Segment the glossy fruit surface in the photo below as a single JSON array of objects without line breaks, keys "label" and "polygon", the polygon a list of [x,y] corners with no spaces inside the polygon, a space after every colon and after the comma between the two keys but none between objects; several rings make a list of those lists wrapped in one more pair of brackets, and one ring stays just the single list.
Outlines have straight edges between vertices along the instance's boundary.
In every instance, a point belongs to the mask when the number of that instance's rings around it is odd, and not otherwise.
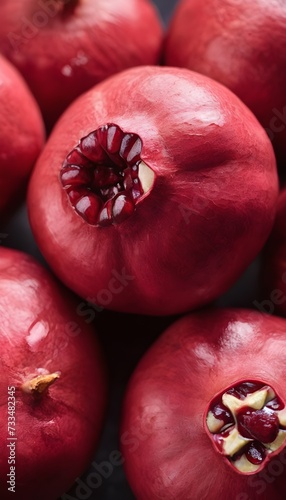
[{"label": "glossy fruit surface", "polygon": [[284,382],[285,377],[286,323],[284,319],[264,315],[256,311],[236,309],[226,309],[201,312],[184,317],[170,327],[156,342],[142,359],[131,378],[125,400],[121,433],[121,442],[127,476],[136,498],[147,500],[163,499],[170,500],[199,500],[232,498],[242,500],[254,500],[272,498],[280,500],[286,495],[286,394]]},{"label": "glossy fruit surface", "polygon": [[154,314],[173,314],[197,307],[215,298],[228,288],[260,250],[272,226],[277,194],[277,175],[274,155],[269,139],[251,112],[227,89],[205,77],[188,71],[169,68],[143,67],[126,71],[102,83],[80,98],[70,107],[59,122],[38,162],[31,181],[28,198],[30,220],[34,234],[42,252],[56,274],[62,281],[79,294],[103,307],[126,312]]},{"label": "glossy fruit surface", "polygon": [[97,83],[114,74],[127,68],[144,64],[156,64],[160,59],[163,33],[158,14],[149,0],[12,0],[2,0],[0,7],[0,51],[13,62],[26,79],[40,106],[49,130],[62,112],[74,99]]},{"label": "glossy fruit surface", "polygon": [[26,84],[20,75],[11,64],[2,57],[0,57],[0,106],[1,110],[0,115],[0,212],[4,211],[8,213],[11,209],[18,205],[25,188],[33,166],[43,147],[44,141],[44,128],[41,116],[37,105]]},{"label": "glossy fruit surface", "polygon": [[99,438],[104,410],[106,387],[105,375],[99,347],[94,331],[76,313],[77,301],[62,287],[55,282],[53,277],[30,257],[21,252],[0,248],[0,364],[1,370],[0,393],[1,414],[0,421],[0,469],[1,473],[0,494],[2,500],[13,498],[20,500],[55,500],[69,488],[77,477],[82,474],[90,462]]},{"label": "glossy fruit surface", "polygon": [[286,67],[286,3],[280,0],[255,0],[251,2],[240,0],[182,0],[178,5],[169,29],[166,42],[165,61],[167,65],[186,67],[215,79],[225,85],[241,98],[254,113],[267,131],[272,141],[279,159],[285,169],[286,151],[286,110],[285,103]]}]

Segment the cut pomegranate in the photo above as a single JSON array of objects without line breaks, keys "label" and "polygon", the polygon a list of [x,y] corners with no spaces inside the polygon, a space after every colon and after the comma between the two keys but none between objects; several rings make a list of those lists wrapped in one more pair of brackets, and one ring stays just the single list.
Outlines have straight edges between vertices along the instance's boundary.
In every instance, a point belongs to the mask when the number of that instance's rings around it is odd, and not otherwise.
[{"label": "cut pomegranate", "polygon": [[141,160],[142,142],[138,134],[124,133],[118,125],[108,124],[98,129],[82,139],[79,143],[67,157],[60,172],[61,184],[66,191],[72,206],[85,221],[92,225],[105,227],[112,224],[120,224],[134,212],[135,206],[152,188],[155,178],[154,172]]}]

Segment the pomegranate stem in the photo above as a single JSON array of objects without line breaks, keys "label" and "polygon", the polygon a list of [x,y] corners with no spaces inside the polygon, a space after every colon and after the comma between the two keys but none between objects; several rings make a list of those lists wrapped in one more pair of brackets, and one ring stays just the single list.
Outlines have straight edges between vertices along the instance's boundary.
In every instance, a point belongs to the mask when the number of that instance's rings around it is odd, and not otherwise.
[{"label": "pomegranate stem", "polygon": [[50,386],[60,377],[59,373],[55,372],[55,373],[44,375],[40,375],[34,378],[23,383],[21,388],[24,392],[28,393],[41,394],[47,391]]}]

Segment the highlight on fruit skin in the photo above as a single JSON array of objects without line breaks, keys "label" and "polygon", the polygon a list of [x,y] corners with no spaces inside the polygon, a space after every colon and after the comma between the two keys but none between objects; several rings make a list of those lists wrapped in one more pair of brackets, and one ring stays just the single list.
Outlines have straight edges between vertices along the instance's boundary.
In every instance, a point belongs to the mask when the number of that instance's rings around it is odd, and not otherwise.
[{"label": "highlight on fruit skin", "polygon": [[4,217],[9,216],[20,204],[23,200],[27,182],[33,167],[44,145],[44,127],[41,115],[37,104],[25,82],[16,69],[6,60],[0,55],[0,107],[1,111],[0,118],[0,215],[2,222]]},{"label": "highlight on fruit skin", "polygon": [[134,494],[138,500],[175,499],[198,500],[227,498],[268,499],[280,500],[286,496],[286,395],[285,384],[286,320],[252,310],[232,309],[205,310],[182,318],[169,327],[145,354],[136,368],[127,387],[123,408],[121,430],[121,447],[126,475]]},{"label": "highlight on fruit skin", "polygon": [[106,403],[106,375],[100,347],[94,329],[77,314],[77,300],[31,257],[20,252],[0,247],[0,366],[1,370],[0,391],[1,408],[0,423],[0,474],[2,479],[0,483],[0,500],[7,500],[12,497],[18,500],[56,500],[73,485],[76,478],[83,474],[93,458],[100,435]]},{"label": "highlight on fruit skin", "polygon": [[271,229],[274,217],[278,187],[275,157],[268,137],[251,112],[228,89],[205,77],[183,69],[148,66],[127,70],[103,82],[75,101],[58,122],[36,166],[29,186],[28,201],[29,216],[34,236],[42,253],[57,276],[76,293],[99,306],[117,311],[158,315],[175,314],[196,308],[214,299],[227,290],[261,249]]},{"label": "highlight on fruit skin", "polygon": [[69,104],[81,94],[108,77],[130,67],[149,64],[157,64],[161,58],[163,39],[163,28],[158,14],[151,0],[12,0],[0,0],[0,50],[20,71],[29,85],[40,106],[48,131],[52,128],[56,121]]},{"label": "highlight on fruit skin", "polygon": [[266,130],[273,144],[282,172],[285,168],[286,152],[286,117],[285,113],[286,59],[286,4],[282,0],[254,0],[250,2],[243,0],[180,0],[177,5],[167,33],[164,51],[164,60],[166,65],[182,67],[204,74],[220,82],[233,91],[253,112]]}]

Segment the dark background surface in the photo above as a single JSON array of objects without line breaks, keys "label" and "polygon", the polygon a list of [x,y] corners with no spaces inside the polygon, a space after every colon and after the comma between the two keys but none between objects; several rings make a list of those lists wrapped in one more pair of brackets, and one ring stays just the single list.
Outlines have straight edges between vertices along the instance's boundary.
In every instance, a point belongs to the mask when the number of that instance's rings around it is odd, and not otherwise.
[{"label": "dark background surface", "polygon": [[[98,314],[94,322],[99,333],[107,361],[110,386],[109,401],[103,433],[94,461],[98,466],[105,461],[105,466],[98,475],[94,475],[96,471],[93,465],[81,478],[81,488],[77,485],[66,495],[61,496],[63,500],[131,500],[135,498],[132,494],[125,478],[122,465],[111,465],[110,458],[112,453],[120,451],[120,435],[119,426],[122,402],[128,380],[137,363],[144,353],[153,342],[175,318],[155,318],[124,315],[104,311]],[[6,246],[23,250],[33,255],[40,261],[44,262],[34,242],[30,229],[25,208],[23,207],[10,222],[7,227],[0,227],[1,243]],[[253,306],[253,302],[258,298],[258,281],[257,276],[259,268],[258,260],[250,266],[250,267],[239,281],[229,292],[218,301],[218,306]],[[161,12],[161,17],[166,25],[170,18],[177,0],[153,0]],[[93,483],[92,487],[87,485],[91,479]]]}]

